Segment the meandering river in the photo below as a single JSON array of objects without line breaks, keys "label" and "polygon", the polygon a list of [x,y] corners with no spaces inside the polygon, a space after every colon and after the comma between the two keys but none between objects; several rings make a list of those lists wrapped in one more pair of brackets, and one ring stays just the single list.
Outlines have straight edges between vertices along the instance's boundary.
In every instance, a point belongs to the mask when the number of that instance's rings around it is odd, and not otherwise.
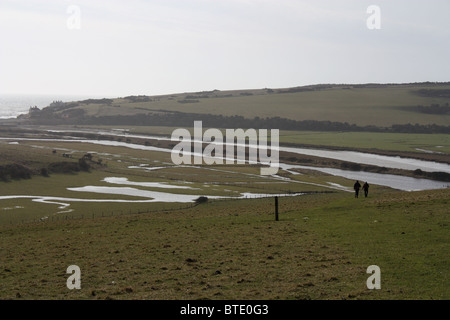
[{"label": "meandering river", "polygon": [[[113,199],[96,199],[77,197],[68,198],[64,197],[31,195],[0,195],[0,200],[15,199],[29,199],[33,201],[49,204],[57,205],[59,211],[55,214],[61,214],[71,212],[68,208],[72,202],[89,202],[98,203],[102,202],[133,203],[172,202],[191,203],[201,196],[199,192],[191,191],[196,194],[180,194],[168,191],[168,189],[196,189],[189,186],[183,186],[165,183],[147,182],[134,182],[122,177],[108,177],[103,180],[110,184],[121,185],[116,187],[110,186],[84,186],[69,188],[67,189],[81,194],[86,193],[109,194]],[[306,166],[283,163],[277,164],[281,170],[285,170],[293,174],[299,174],[295,169],[304,169],[320,171],[331,175],[338,176],[353,180],[367,181],[371,184],[385,186],[406,191],[415,191],[446,188],[450,187],[450,183],[425,179],[419,179],[398,175],[382,174],[360,171],[354,171]],[[358,152],[279,147],[279,151],[295,153],[381,166],[410,170],[420,169],[424,171],[440,171],[450,173],[450,165],[428,161],[396,157],[392,157]],[[22,141],[78,142],[98,145],[122,147],[141,150],[154,151],[170,153],[171,149],[107,140],[79,139],[44,139],[22,138],[0,138],[1,140],[16,144]],[[212,199],[234,198],[235,199],[265,197],[270,195],[265,194],[237,193],[233,196],[207,196]],[[351,192],[351,186],[344,186],[329,182],[325,184],[315,184],[324,187]],[[314,184],[272,174],[271,179],[293,183]],[[170,163],[164,166],[152,167],[140,166],[129,167],[138,170],[158,170],[175,166]],[[156,137],[129,135],[123,135],[150,139],[171,140],[165,137]],[[132,200],[118,199],[117,196],[135,196],[143,199]],[[160,191],[143,190],[135,187],[139,186],[165,189]],[[297,194],[280,194],[279,196],[292,196]],[[209,168],[214,171],[219,169]]]},{"label": "meandering river", "polygon": [[[437,171],[450,173],[450,165],[448,164],[401,157],[383,156],[367,153],[348,151],[338,151],[300,148],[284,147],[279,147],[279,150],[289,152],[327,158],[386,167],[410,170],[420,169],[424,171],[432,172]],[[307,169],[320,171],[329,174],[354,180],[367,181],[372,184],[380,185],[406,191],[414,191],[434,189],[440,189],[450,187],[450,182],[437,181],[425,179],[418,179],[404,176],[357,171],[294,165],[283,163],[279,163],[279,167],[284,170],[301,169]],[[0,138],[0,140],[4,140],[13,142],[22,141],[44,141],[67,142],[77,142],[108,146],[115,146],[141,150],[164,152],[170,153],[173,150],[164,148],[116,141],[104,140],[82,139],[44,139],[22,138]],[[137,137],[142,138],[164,140],[171,140],[167,137],[162,137],[135,135],[129,135],[117,132],[117,136]]]},{"label": "meandering river", "polygon": [[[278,149],[279,151],[319,157],[339,160],[362,164],[378,166],[397,169],[412,170],[421,169],[422,171],[433,172],[443,172],[450,173],[450,165],[445,163],[441,163],[397,156],[387,156],[370,153],[358,152],[307,148],[289,147],[280,146]],[[171,141],[170,137],[132,134],[128,134],[118,130],[108,131],[83,131],[49,130],[49,132],[66,132],[93,133],[101,135],[112,135],[122,137]],[[171,151],[167,149],[156,148],[156,151]],[[198,140],[192,139],[187,141],[194,142]],[[108,145],[114,145],[118,142],[111,142],[113,143]],[[228,145],[225,142],[219,144]],[[237,146],[240,144],[234,144]]]}]

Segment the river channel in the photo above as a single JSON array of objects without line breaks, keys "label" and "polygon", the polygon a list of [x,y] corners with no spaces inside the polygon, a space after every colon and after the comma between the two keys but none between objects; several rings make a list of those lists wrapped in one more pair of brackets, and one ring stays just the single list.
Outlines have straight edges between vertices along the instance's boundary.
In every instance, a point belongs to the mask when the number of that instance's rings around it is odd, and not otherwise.
[{"label": "river channel", "polygon": [[[308,155],[357,163],[409,170],[413,170],[420,169],[424,171],[434,172],[437,171],[450,173],[450,165],[448,164],[402,157],[384,156],[375,154],[349,151],[342,151],[286,147],[280,146],[279,151]],[[446,188],[450,187],[450,182],[437,181],[426,179],[419,179],[405,176],[358,171],[345,170],[295,165],[283,163],[279,163],[279,168],[284,170],[303,169],[315,170],[332,175],[354,180],[367,181],[373,184],[390,187],[396,189],[407,191],[415,191]],[[152,151],[166,152],[171,153],[172,149],[108,140],[80,139],[45,139],[23,138],[0,138],[0,140],[13,141],[19,141],[23,140],[30,141],[78,142],[109,146],[124,147],[134,149]],[[169,137],[152,136],[117,133],[116,136],[130,137],[163,140],[170,140]],[[109,131],[107,134],[113,134]]]}]

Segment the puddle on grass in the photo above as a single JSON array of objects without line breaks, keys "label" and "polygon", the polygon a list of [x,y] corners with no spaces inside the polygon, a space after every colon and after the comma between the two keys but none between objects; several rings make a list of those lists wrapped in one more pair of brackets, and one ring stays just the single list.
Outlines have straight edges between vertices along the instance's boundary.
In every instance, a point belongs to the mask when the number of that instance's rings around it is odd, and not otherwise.
[{"label": "puddle on grass", "polygon": [[[136,189],[138,188],[124,187],[115,187],[93,186],[83,186],[85,187],[68,188],[69,191],[84,192],[105,194],[118,195],[131,196],[147,198],[146,202],[177,202],[188,203],[194,201],[202,195],[196,195],[178,194],[155,191]],[[225,198],[224,197],[218,196],[208,196],[208,198],[215,199]]]},{"label": "puddle on grass", "polygon": [[[59,205],[56,214],[68,213],[73,211],[73,209],[68,209],[70,203],[75,202],[104,203],[152,203],[157,202],[176,203],[193,203],[195,200],[204,195],[194,195],[178,194],[145,190],[128,187],[116,187],[94,186],[83,186],[85,187],[67,188],[67,190],[77,192],[83,192],[116,195],[140,197],[145,198],[141,200],[109,199],[94,199],[72,198],[63,197],[41,196],[19,195],[0,196],[0,200],[19,199],[29,199],[32,201],[47,204]],[[302,193],[280,194],[272,194],[250,193],[241,193],[237,196],[206,196],[210,199],[251,199],[280,196],[278,197],[289,196],[295,196],[302,195]]]},{"label": "puddle on grass", "polygon": [[6,207],[0,209],[2,210],[7,211],[9,210],[22,209],[25,207],[21,206],[15,206],[13,207]]},{"label": "puddle on grass", "polygon": [[343,190],[348,191],[352,191],[353,189],[349,187],[343,186],[337,183],[328,182],[326,183],[337,188],[341,188]]},{"label": "puddle on grass", "polygon": [[198,188],[194,188],[186,186],[171,185],[171,184],[155,182],[137,182],[129,181],[128,178],[120,177],[108,177],[103,180],[104,181],[111,184],[126,185],[138,186],[147,187],[162,188],[169,189],[189,189],[193,190]]}]

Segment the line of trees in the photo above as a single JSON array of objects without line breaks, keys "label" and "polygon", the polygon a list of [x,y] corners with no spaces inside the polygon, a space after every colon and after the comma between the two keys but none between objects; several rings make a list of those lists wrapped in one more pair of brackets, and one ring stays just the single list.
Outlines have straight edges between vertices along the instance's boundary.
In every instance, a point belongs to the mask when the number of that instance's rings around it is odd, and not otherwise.
[{"label": "line of trees", "polygon": [[446,104],[442,106],[439,104],[433,104],[429,106],[425,106],[419,105],[417,108],[418,112],[422,113],[431,114],[449,114],[450,112],[450,107],[449,103],[444,103]]},{"label": "line of trees", "polygon": [[191,127],[195,121],[203,121],[204,127],[225,128],[244,128],[267,129],[274,128],[282,130],[343,132],[380,132],[403,133],[430,133],[428,134],[441,133],[446,134],[450,133],[450,126],[444,126],[433,124],[426,125],[414,124],[396,124],[389,127],[380,127],[371,125],[361,126],[344,122],[309,120],[295,120],[278,117],[263,118],[257,117],[251,119],[236,115],[230,116],[207,114],[188,113],[173,111],[160,111],[149,114],[121,115],[109,116],[86,116],[82,109],[67,110],[67,113],[52,113],[45,109],[38,112],[30,113],[30,119],[37,124],[113,125],[148,126],[162,126]]},{"label": "line of trees", "polygon": [[434,98],[450,98],[450,89],[418,89],[420,90],[415,90],[414,93],[418,95],[423,97]]},{"label": "line of trees", "polygon": [[397,124],[390,127],[380,127],[371,125],[363,126],[341,122],[309,120],[295,120],[277,117],[265,118],[256,117],[252,119],[245,118],[241,116],[230,116],[175,112],[165,112],[167,113],[108,116],[84,118],[81,122],[82,124],[97,125],[123,125],[146,126],[164,126],[191,127],[195,121],[203,121],[204,127],[225,128],[246,128],[265,129],[274,128],[282,130],[312,131],[349,132],[380,132],[403,133],[442,133],[446,134],[450,133],[450,126],[444,126],[433,124],[428,125],[410,124]]}]

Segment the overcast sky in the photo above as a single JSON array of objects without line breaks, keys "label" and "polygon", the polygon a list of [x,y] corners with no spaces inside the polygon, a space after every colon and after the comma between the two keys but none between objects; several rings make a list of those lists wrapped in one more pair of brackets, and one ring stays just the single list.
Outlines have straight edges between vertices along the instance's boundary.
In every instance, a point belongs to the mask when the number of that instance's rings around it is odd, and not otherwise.
[{"label": "overcast sky", "polygon": [[[450,81],[450,1],[442,0],[219,0],[0,0],[0,94],[57,94],[107,96],[146,95],[213,90],[275,88],[325,83],[341,83]],[[380,8],[380,16],[374,11],[366,12],[371,4]]]}]

